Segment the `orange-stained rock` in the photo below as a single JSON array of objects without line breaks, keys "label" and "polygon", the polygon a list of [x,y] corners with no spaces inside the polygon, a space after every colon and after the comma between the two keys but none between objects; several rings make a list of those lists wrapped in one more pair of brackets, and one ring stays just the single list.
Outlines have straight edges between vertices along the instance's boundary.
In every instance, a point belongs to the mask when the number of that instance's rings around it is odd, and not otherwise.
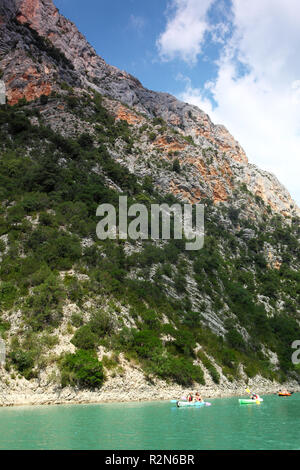
[{"label": "orange-stained rock", "polygon": [[171,193],[175,196],[181,195],[187,202],[191,204],[196,204],[200,202],[205,196],[201,191],[200,189],[195,189],[191,188],[191,191],[187,191],[179,188],[173,180],[170,181],[169,189],[170,193]]},{"label": "orange-stained rock", "polygon": [[[96,90],[102,97],[102,102],[107,111],[118,120],[123,120],[139,129],[141,121],[151,128],[154,116],[161,117],[167,125],[175,127],[176,133],[160,130],[155,126],[159,134],[154,142],[146,141],[143,134],[141,141],[143,152],[151,154],[154,148],[160,149],[160,157],[169,161],[165,175],[157,179],[162,190],[169,190],[170,178],[170,164],[173,159],[172,152],[179,152],[181,167],[187,166],[190,173],[183,172],[174,179],[175,183],[171,187],[172,192],[195,202],[207,197],[212,198],[215,202],[224,201],[244,184],[250,193],[259,195],[275,212],[290,217],[300,212],[289,194],[276,178],[248,163],[247,158],[240,144],[235,140],[224,126],[214,124],[206,113],[195,106],[180,101],[166,93],[157,93],[142,87],[141,83],[129,74],[105,63],[72,22],[60,15],[52,0],[0,0],[0,16],[1,33],[4,39],[0,46],[0,67],[4,72],[8,104],[16,104],[22,97],[29,101],[39,98],[42,94],[49,95],[53,89],[57,91],[62,80],[77,90]],[[54,60],[51,54],[40,54],[37,43],[27,29],[19,26],[27,23],[41,36],[48,39],[66,58],[74,66],[69,69],[64,62]],[[15,14],[14,5],[18,5],[17,26],[10,16]],[[192,136],[196,146],[190,146],[183,136]],[[40,59],[38,64],[31,59],[32,55]],[[262,213],[268,209],[260,204]],[[162,165],[161,173],[165,173]],[[139,167],[143,166],[139,160]],[[244,191],[243,198],[247,197]]]},{"label": "orange-stained rock", "polygon": [[173,151],[180,151],[184,150],[187,146],[188,144],[178,142],[175,138],[167,136],[162,136],[158,138],[154,141],[154,145],[159,148],[167,152]]},{"label": "orange-stained rock", "polygon": [[223,175],[231,178],[233,175],[233,173],[228,163],[229,162],[224,162],[222,168],[221,166],[221,171]]},{"label": "orange-stained rock", "polygon": [[128,124],[133,125],[141,122],[145,120],[144,118],[135,114],[130,110],[126,107],[122,105],[120,105],[117,110],[116,119],[127,121]]},{"label": "orange-stained rock", "polygon": [[201,114],[198,118],[199,125],[193,129],[195,135],[199,137],[203,137],[217,147],[219,151],[227,154],[234,160],[239,162],[247,164],[248,162],[247,156],[242,148],[225,127],[219,125],[215,126],[211,123],[210,119],[206,116]]},{"label": "orange-stained rock", "polygon": [[8,104],[13,105],[17,104],[20,99],[25,98],[28,102],[45,95],[49,96],[52,90],[51,85],[45,82],[39,83],[28,83],[24,89],[17,88],[7,89],[7,98]]},{"label": "orange-stained rock", "polygon": [[169,118],[169,123],[175,126],[179,126],[181,124],[181,120],[179,116],[176,116],[175,114],[173,115]]},{"label": "orange-stained rock", "polygon": [[206,165],[204,161],[199,157],[188,157],[184,159],[184,163],[188,163],[194,165],[195,167],[199,172],[205,181],[209,181],[212,177],[218,177],[220,176],[217,171],[214,167],[210,165]]},{"label": "orange-stained rock", "polygon": [[277,259],[276,258],[270,250],[268,253],[268,261],[269,261],[267,265],[269,269],[273,269],[280,270],[282,263]]},{"label": "orange-stained rock", "polygon": [[[28,101],[34,100],[44,94],[48,96],[52,92],[52,87],[51,83],[47,81],[43,78],[41,74],[34,65],[29,65],[25,71],[21,75],[17,74],[10,75],[6,78],[7,100],[8,104],[12,105],[17,104],[20,99],[24,98]],[[18,84],[22,83],[22,86],[14,87],[14,83],[17,78]]]},{"label": "orange-stained rock", "polygon": [[40,0],[23,0],[19,8],[19,14],[17,15],[17,19],[20,23],[24,24],[25,23],[30,23],[28,24],[34,23],[35,20],[40,6]]},{"label": "orange-stained rock", "polygon": [[226,200],[228,199],[228,195],[226,190],[222,182],[221,181],[217,181],[214,186],[213,195],[214,193],[214,203],[227,201]]},{"label": "orange-stained rock", "polygon": [[277,259],[273,264],[273,268],[277,270],[280,270],[282,263],[280,263]]},{"label": "orange-stained rock", "polygon": [[[42,32],[41,27],[42,25],[41,18],[44,11],[44,3],[40,0],[23,0],[19,7],[19,12],[16,18],[19,23],[24,24],[28,23],[31,27],[40,33]],[[49,15],[53,17],[58,16],[59,13],[58,10],[52,2],[48,2],[48,7],[47,11]]]},{"label": "orange-stained rock", "polygon": [[205,196],[200,189],[195,189],[197,190],[192,191],[192,198],[190,199],[190,203],[192,204],[196,204],[200,202]]},{"label": "orange-stained rock", "polygon": [[243,149],[242,148],[228,131],[224,126],[217,126],[216,140],[219,150],[223,151],[224,153],[228,154],[236,161],[247,164],[248,163],[248,159]]}]

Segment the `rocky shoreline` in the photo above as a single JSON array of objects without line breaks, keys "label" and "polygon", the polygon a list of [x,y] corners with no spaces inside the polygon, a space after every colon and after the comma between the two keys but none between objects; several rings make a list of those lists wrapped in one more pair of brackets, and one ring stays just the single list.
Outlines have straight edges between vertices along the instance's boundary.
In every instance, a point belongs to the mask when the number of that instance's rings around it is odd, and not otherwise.
[{"label": "rocky shoreline", "polygon": [[[4,367],[0,367],[0,407],[25,406],[92,404],[166,401],[180,398],[190,393],[199,392],[205,400],[217,398],[238,397],[247,397],[246,388],[261,395],[273,394],[284,389],[300,393],[300,383],[291,379],[283,384],[270,380],[258,375],[252,378],[247,377],[241,365],[239,369],[239,378],[231,381],[223,374],[220,366],[213,362],[219,374],[219,384],[215,383],[203,364],[199,363],[204,373],[205,386],[196,383],[189,387],[179,385],[175,383],[165,381],[154,376],[146,376],[140,365],[133,362],[128,362],[121,353],[119,357],[120,372],[105,369],[105,380],[101,388],[96,390],[82,389],[75,387],[62,387],[60,373],[56,365],[51,365],[39,372],[38,378],[27,380],[22,376],[7,371]],[[101,349],[98,355],[100,361],[105,351]],[[69,347],[70,342],[66,342],[64,347]],[[62,350],[57,351],[61,355]]]},{"label": "rocky shoreline", "polygon": [[247,383],[243,382],[233,382],[229,388],[227,384],[192,387],[188,389],[175,384],[158,383],[154,384],[128,384],[122,388],[118,387],[117,384],[105,384],[101,390],[94,391],[71,388],[49,387],[39,387],[34,384],[30,384],[25,388],[9,390],[0,383],[0,407],[25,406],[90,404],[113,403],[144,402],[151,401],[162,401],[174,399],[178,399],[190,392],[194,393],[199,390],[204,399],[224,398],[238,396],[243,397],[247,397],[246,387],[262,395],[274,394],[280,390],[287,389],[296,393],[300,391],[300,385],[295,380],[284,384],[280,384],[276,382],[271,382],[261,377],[256,377]]}]

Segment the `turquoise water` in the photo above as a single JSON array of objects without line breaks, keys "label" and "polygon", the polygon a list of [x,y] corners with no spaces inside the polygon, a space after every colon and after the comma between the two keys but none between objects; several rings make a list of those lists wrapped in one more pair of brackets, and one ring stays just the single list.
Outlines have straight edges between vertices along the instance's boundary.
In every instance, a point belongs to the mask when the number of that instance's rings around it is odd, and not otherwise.
[{"label": "turquoise water", "polygon": [[287,398],[281,398],[273,395],[264,397],[264,402],[260,405],[239,405],[237,398],[209,400],[213,406],[197,408],[179,408],[168,402],[116,404],[26,407],[0,408],[0,449],[55,449],[80,450],[93,449],[116,450],[213,450],[300,449],[300,393]]}]

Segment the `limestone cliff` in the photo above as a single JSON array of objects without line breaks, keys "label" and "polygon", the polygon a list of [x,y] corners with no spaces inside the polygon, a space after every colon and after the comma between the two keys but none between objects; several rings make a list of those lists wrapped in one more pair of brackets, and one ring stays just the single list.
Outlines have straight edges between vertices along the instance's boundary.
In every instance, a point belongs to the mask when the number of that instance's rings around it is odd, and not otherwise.
[{"label": "limestone cliff", "polygon": [[[0,372],[0,404],[40,403],[115,399],[123,391],[125,399],[140,398],[168,398],[195,384],[205,395],[234,394],[248,386],[274,392],[284,380],[293,379],[288,386],[298,390],[299,370],[291,360],[291,343],[300,336],[300,306],[299,210],[277,178],[249,163],[242,148],[223,126],[214,124],[203,111],[170,95],[145,89],[136,78],[105,63],[74,25],[61,15],[51,0],[0,0],[0,88],[6,90],[7,105],[0,105],[0,335],[6,343],[6,365]],[[180,202],[205,203],[205,242],[202,250],[186,251],[184,240],[98,240],[96,210],[100,203],[118,204],[120,194],[128,195],[130,202],[146,205]]]},{"label": "limestone cliff", "polygon": [[[286,190],[274,176],[248,163],[244,150],[223,125],[213,125],[208,115],[195,106],[181,102],[169,94],[156,92],[145,89],[139,81],[129,74],[105,63],[73,23],[61,15],[51,0],[2,0],[0,8],[0,63],[7,90],[7,99],[9,104],[13,105],[23,98],[30,101],[58,90],[63,82],[78,89],[92,89],[115,100],[115,114],[133,124],[138,122],[138,115],[130,118],[126,115],[129,111],[120,108],[120,101],[132,109],[149,117],[160,117],[182,136],[191,136],[196,145],[195,149],[185,146],[178,146],[176,140],[168,143],[165,136],[160,136],[154,144],[164,152],[177,151],[182,153],[180,159],[191,166],[192,178],[195,184],[191,186],[187,180],[184,190],[175,181],[168,181],[168,187],[175,193],[192,202],[200,201],[204,197],[211,197],[215,202],[226,201],[241,184],[245,184],[249,191],[257,195],[274,211],[286,216],[300,215],[300,211]],[[199,149],[213,148],[217,155],[209,166],[203,157]]]}]

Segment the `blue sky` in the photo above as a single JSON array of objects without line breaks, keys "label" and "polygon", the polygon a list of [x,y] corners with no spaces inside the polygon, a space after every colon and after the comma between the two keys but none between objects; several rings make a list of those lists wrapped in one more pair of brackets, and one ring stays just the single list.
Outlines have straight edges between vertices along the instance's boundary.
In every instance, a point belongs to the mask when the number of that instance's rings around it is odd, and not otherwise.
[{"label": "blue sky", "polygon": [[250,161],[265,170],[272,172],[285,185],[300,206],[300,186],[298,181],[300,172],[300,63],[299,59],[300,27],[300,15],[299,0],[192,0],[84,0],[53,0],[63,15],[72,20],[106,62],[127,71],[137,77],[145,87],[158,91],[168,92],[185,101],[196,105],[208,113],[214,122],[224,124],[244,148]]},{"label": "blue sky", "polygon": [[[216,65],[210,60],[201,61],[196,67],[188,64],[177,58],[171,61],[163,61],[159,59],[156,43],[159,36],[166,26],[166,18],[169,2],[165,0],[84,0],[54,0],[55,4],[63,15],[73,21],[100,55],[106,62],[130,73],[137,77],[145,87],[158,91],[162,91],[177,94],[183,90],[183,83],[180,77],[188,76],[199,84],[199,76],[203,85],[217,70]],[[213,51],[210,51],[210,56],[213,57]]]}]

